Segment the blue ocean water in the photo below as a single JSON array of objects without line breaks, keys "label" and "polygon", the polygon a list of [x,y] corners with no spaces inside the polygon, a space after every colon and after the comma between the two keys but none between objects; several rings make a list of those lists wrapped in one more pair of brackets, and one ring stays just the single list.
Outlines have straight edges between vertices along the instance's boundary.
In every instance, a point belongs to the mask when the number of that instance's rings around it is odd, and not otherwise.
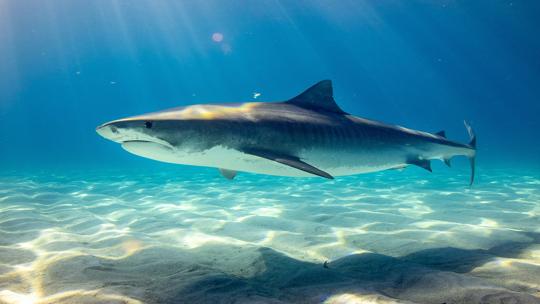
[{"label": "blue ocean water", "polygon": [[[530,1],[256,1],[72,1],[0,0],[0,303],[534,303],[540,303],[540,58],[540,2]],[[445,130],[448,137],[462,143],[469,141],[462,120],[470,121],[478,136],[477,183],[468,188],[469,169],[465,159],[457,159],[451,169],[435,162],[433,174],[416,168],[323,180],[315,178],[289,178],[242,173],[233,181],[224,180],[215,169],[164,164],[135,156],[95,134],[95,127],[113,119],[194,103],[287,100],[321,79],[332,79],[336,102],[351,114],[430,132]]]}]

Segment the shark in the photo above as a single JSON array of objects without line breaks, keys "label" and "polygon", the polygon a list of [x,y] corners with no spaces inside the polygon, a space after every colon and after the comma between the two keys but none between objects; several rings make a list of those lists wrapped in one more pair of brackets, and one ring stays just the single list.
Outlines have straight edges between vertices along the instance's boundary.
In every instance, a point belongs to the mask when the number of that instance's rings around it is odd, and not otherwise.
[{"label": "shark", "polygon": [[469,124],[464,121],[470,140],[467,144],[447,139],[444,131],[429,133],[367,119],[352,115],[341,109],[334,100],[332,82],[326,79],[315,84],[294,98],[277,102],[256,102],[189,105],[111,121],[96,127],[97,134],[121,145],[123,149],[133,154],[161,162],[218,168],[222,175],[231,180],[240,172],[296,177],[320,177],[330,179],[341,176],[418,166],[431,172],[431,160],[441,160],[450,167],[450,159],[457,155],[469,158],[471,172],[469,184],[473,184],[475,172],[476,136]]}]

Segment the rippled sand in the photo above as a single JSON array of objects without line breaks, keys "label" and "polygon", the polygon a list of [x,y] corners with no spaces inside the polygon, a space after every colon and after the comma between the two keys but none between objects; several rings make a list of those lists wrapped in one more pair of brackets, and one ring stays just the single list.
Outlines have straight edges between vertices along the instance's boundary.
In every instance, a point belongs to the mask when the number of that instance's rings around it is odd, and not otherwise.
[{"label": "rippled sand", "polygon": [[331,181],[316,178],[300,179],[241,174],[233,181],[224,180],[214,170],[177,168],[166,172],[109,172],[50,174],[3,173],[0,177],[0,303],[383,303],[540,303],[540,175],[534,172],[481,171],[477,185],[467,188],[468,172],[455,169],[430,174],[413,169],[341,178]]}]

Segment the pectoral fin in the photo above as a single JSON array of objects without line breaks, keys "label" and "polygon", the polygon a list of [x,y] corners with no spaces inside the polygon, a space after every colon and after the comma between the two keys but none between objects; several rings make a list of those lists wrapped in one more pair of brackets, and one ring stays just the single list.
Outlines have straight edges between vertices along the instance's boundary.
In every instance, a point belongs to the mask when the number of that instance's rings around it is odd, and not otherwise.
[{"label": "pectoral fin", "polygon": [[407,161],[408,164],[415,165],[424,169],[430,172],[432,172],[431,165],[430,161],[425,159],[412,158]]},{"label": "pectoral fin", "polygon": [[297,157],[274,152],[265,150],[253,149],[245,149],[241,151],[245,152],[244,153],[256,156],[277,162],[309,173],[315,175],[323,177],[329,179],[333,179],[333,176],[324,171],[310,165],[302,161]]},{"label": "pectoral fin", "polygon": [[408,165],[401,165],[397,166],[386,170],[393,170],[400,171],[400,172],[404,170],[407,166]]},{"label": "pectoral fin", "polygon": [[219,170],[222,176],[230,180],[234,179],[237,173],[236,171],[232,170],[225,169],[219,168]]}]

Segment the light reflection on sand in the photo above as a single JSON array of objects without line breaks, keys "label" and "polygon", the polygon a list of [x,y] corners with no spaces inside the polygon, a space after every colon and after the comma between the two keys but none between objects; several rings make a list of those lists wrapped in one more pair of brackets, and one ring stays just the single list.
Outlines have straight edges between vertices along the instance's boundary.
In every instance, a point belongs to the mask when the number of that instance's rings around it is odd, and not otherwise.
[{"label": "light reflection on sand", "polygon": [[[277,303],[303,300],[308,303],[395,303],[452,302],[467,299],[489,302],[506,297],[524,303],[534,303],[540,289],[540,177],[484,172],[480,183],[469,190],[465,178],[409,172],[407,177],[390,173],[348,177],[330,181],[242,175],[232,183],[209,173],[181,176],[171,172],[174,177],[162,173],[153,175],[109,175],[1,176],[0,182],[0,303],[174,303],[179,298],[213,302],[217,297],[248,302]],[[444,293],[427,292],[429,288],[445,288]],[[326,260],[329,268],[321,266]]]}]

